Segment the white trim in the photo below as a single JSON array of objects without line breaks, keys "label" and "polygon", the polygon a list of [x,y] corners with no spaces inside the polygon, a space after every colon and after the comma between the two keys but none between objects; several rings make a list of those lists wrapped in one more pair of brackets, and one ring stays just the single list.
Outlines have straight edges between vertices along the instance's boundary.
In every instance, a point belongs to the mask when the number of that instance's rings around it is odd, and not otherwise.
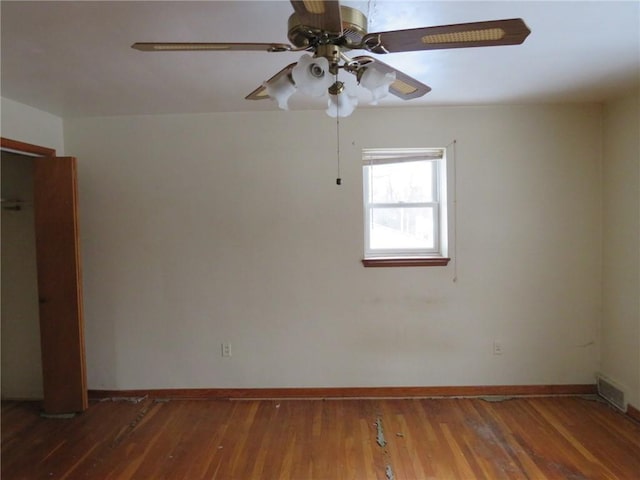
[{"label": "white trim", "polygon": [[[446,195],[447,180],[446,175],[446,148],[431,148],[409,149],[399,148],[397,149],[363,149],[363,213],[364,235],[364,259],[441,257],[447,253],[448,224],[447,220]],[[410,208],[430,208],[433,212],[433,248],[397,248],[391,249],[371,248],[371,227],[373,210],[385,208],[393,209]],[[378,165],[407,162],[426,161],[431,162],[432,170],[432,188],[434,199],[429,202],[385,202],[373,203],[371,187],[373,179],[373,168],[367,168]]]}]

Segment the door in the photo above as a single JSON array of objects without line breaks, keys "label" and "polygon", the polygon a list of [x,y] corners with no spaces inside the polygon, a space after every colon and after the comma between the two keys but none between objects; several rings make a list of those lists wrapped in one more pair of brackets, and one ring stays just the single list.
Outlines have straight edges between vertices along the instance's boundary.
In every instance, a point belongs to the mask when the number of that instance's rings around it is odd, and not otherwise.
[{"label": "door", "polygon": [[81,271],[79,244],[77,205],[76,159],[72,157],[39,157],[34,159],[34,208],[39,307],[44,396],[43,407],[45,412],[50,414],[80,412],[88,408],[86,379]]}]

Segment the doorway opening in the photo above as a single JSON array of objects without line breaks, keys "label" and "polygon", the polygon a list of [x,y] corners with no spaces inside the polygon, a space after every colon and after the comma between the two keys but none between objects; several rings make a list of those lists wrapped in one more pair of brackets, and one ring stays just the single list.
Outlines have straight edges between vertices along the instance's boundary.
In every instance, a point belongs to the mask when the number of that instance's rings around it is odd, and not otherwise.
[{"label": "doorway opening", "polygon": [[[3,398],[27,398],[41,396],[44,413],[53,414],[81,412],[88,408],[84,343],[84,328],[77,200],[77,163],[74,157],[57,157],[55,150],[0,137],[0,145],[2,152],[2,234],[2,331],[2,378]],[[24,340],[20,346],[5,342],[6,329],[15,331]],[[7,258],[8,267],[14,264],[14,270],[5,272],[5,257],[15,256],[20,249],[29,259]],[[24,223],[17,231],[3,231],[12,221]],[[6,249],[4,233],[9,233],[9,247],[13,243],[14,249]],[[18,288],[22,277],[26,277],[22,290]],[[24,332],[37,332],[36,339]],[[40,347],[38,364],[37,343]]]},{"label": "doorway opening", "polygon": [[2,399],[19,400],[43,400],[43,386],[41,357],[37,275],[33,197],[33,157],[3,150],[1,154],[1,167],[0,171],[1,185],[1,292],[0,296],[1,324],[1,383]]}]

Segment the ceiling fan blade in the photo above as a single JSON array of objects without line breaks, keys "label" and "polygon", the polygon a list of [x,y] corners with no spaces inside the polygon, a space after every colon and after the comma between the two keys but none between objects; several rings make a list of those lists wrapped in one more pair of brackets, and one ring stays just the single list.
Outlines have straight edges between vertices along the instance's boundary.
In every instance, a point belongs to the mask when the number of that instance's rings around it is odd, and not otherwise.
[{"label": "ceiling fan blade", "polygon": [[301,24],[324,31],[337,34],[338,36],[342,34],[342,24],[340,4],[338,0],[291,0],[291,3],[296,13]]},{"label": "ceiling fan blade", "polygon": [[265,84],[275,81],[281,77],[285,75],[290,75],[293,68],[298,62],[294,62],[284,68],[277,73],[245,97],[245,99],[250,100],[260,100],[270,98],[267,93],[266,89]]},{"label": "ceiling fan blade", "polygon": [[362,41],[364,48],[374,53],[380,54],[398,52],[424,50],[522,44],[531,32],[522,19],[499,20],[419,28],[366,34]]},{"label": "ceiling fan blade", "polygon": [[292,49],[291,45],[278,43],[230,43],[182,42],[164,43],[142,42],[140,43],[134,43],[131,48],[142,51],[257,51],[278,52],[289,51]]},{"label": "ceiling fan blade", "polygon": [[359,56],[352,59],[365,65],[375,64],[376,69],[384,73],[390,73],[395,72],[396,78],[394,82],[389,86],[389,93],[390,93],[404,100],[408,100],[420,97],[431,91],[430,87],[420,82],[414,78],[374,58],[366,56]]}]

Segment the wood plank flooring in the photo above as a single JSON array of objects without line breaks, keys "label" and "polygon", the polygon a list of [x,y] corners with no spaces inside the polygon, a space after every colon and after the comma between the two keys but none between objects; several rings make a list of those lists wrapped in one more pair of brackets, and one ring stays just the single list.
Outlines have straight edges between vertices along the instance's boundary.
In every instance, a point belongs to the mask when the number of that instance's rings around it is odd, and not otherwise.
[{"label": "wood plank flooring", "polygon": [[71,419],[41,418],[38,404],[26,402],[3,402],[1,424],[1,476],[3,480],[22,479],[266,479],[325,480],[350,479],[411,480],[434,479],[609,479],[640,480],[640,425],[590,397],[511,398],[498,402],[485,399],[255,400],[243,401],[221,400],[153,400],[92,402],[88,411]]}]

